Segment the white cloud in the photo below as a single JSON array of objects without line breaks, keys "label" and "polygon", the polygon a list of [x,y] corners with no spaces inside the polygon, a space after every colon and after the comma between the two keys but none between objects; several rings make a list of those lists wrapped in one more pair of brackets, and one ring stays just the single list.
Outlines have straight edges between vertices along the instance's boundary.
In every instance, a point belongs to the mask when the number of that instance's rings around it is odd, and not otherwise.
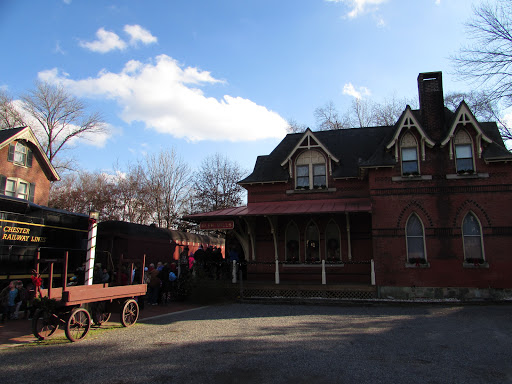
[{"label": "white cloud", "polygon": [[349,95],[357,99],[361,99],[364,96],[369,96],[371,93],[368,88],[364,87],[358,87],[358,89],[357,89],[350,83],[348,83],[344,85],[343,90],[343,94]]},{"label": "white cloud", "polygon": [[101,28],[95,33],[98,39],[94,41],[90,42],[80,42],[80,46],[81,46],[94,52],[105,53],[117,49],[122,50],[126,49],[127,45],[117,34],[113,32],[107,31],[103,28]]},{"label": "white cloud", "polygon": [[326,0],[327,2],[344,3],[352,9],[346,14],[350,18],[355,18],[365,13],[371,12],[375,12],[380,4],[384,3],[388,0]]},{"label": "white cloud", "polygon": [[118,49],[119,50],[124,50],[129,46],[137,46],[139,42],[140,42],[146,45],[158,42],[157,38],[151,34],[148,30],[138,25],[125,25],[123,30],[130,36],[130,41],[128,43],[122,39],[114,32],[108,31],[100,27],[96,33],[97,40],[89,42],[83,41],[79,42],[81,46],[94,52],[105,53]]},{"label": "white cloud", "polygon": [[441,3],[441,0],[435,0],[435,4],[438,5],[442,4]]},{"label": "white cloud", "polygon": [[157,42],[157,38],[154,36],[147,30],[143,28],[139,25],[125,25],[124,30],[130,37],[130,45],[136,45],[139,41],[146,45]]},{"label": "white cloud", "polygon": [[183,68],[172,58],[166,55],[159,55],[152,63],[144,63],[133,60],[128,62],[120,73],[114,73],[103,70],[94,78],[79,80],[73,80],[55,69],[41,72],[39,77],[53,83],[59,83],[75,94],[82,96],[101,97],[115,100],[122,109],[121,118],[128,123],[140,121],[148,128],[192,141],[209,140],[247,141],[268,138],[282,138],[286,132],[287,122],[276,113],[247,99],[225,95],[220,100],[205,95],[199,86],[224,83],[211,76],[210,72],[191,67]]}]

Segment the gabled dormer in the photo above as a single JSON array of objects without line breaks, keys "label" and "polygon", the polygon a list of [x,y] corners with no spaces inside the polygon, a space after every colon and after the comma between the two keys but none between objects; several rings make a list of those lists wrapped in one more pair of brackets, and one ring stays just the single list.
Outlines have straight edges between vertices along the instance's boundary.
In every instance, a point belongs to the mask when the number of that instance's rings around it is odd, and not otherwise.
[{"label": "gabled dormer", "polygon": [[281,167],[287,167],[290,178],[294,179],[295,189],[324,189],[328,187],[328,175],[332,176],[332,162],[339,163],[339,159],[335,156],[329,150],[316,136],[312,131],[308,128],[300,138],[295,146],[281,163]]},{"label": "gabled dormer", "polygon": [[423,128],[412,112],[411,108],[408,104],[405,110],[399,119],[393,136],[385,148],[394,152],[395,162],[400,162],[402,175],[407,175],[420,174],[420,166],[419,159],[425,162],[425,146],[432,148],[435,144],[433,140],[428,136]]},{"label": "gabled dormer", "polygon": [[[461,164],[469,164],[470,158],[473,162],[473,153],[477,153],[478,157],[481,158],[483,149],[482,144],[482,140],[490,144],[493,142],[482,130],[478,122],[469,108],[466,103],[462,101],[456,111],[453,119],[446,136],[441,143],[442,148],[449,144],[449,156],[452,161],[455,155],[457,170],[461,170]],[[474,168],[466,168],[469,170],[474,171]],[[474,143],[472,137],[476,137]],[[467,165],[463,165],[465,168]]]}]

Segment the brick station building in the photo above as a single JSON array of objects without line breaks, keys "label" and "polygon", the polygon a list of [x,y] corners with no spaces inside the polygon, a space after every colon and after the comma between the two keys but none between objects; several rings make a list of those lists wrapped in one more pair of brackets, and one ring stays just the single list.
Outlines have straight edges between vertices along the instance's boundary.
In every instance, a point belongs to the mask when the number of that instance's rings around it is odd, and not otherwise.
[{"label": "brick station building", "polygon": [[463,100],[454,113],[444,106],[442,72],[418,74],[419,111],[406,106],[395,125],[374,127],[288,134],[269,155],[258,157],[253,172],[240,183],[248,192],[248,206],[190,215],[187,219],[202,222],[204,227],[224,226],[231,222],[247,261],[247,280],[273,283],[346,284],[374,285],[380,297],[410,298],[415,297],[497,298],[512,294],[512,154],[506,149],[495,122],[479,122]]}]

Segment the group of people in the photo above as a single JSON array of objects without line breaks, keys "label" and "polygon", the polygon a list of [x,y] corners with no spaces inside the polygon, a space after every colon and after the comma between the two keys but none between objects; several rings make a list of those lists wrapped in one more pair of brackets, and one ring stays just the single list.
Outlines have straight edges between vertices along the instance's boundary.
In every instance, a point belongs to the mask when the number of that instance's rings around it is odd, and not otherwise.
[{"label": "group of people", "polygon": [[181,268],[185,270],[185,272],[191,272],[193,273],[200,269],[209,277],[215,279],[220,279],[222,276],[224,261],[222,254],[221,248],[210,246],[205,250],[201,244],[195,252],[190,251],[186,245],[180,256],[180,262]]},{"label": "group of people", "polygon": [[[156,266],[152,263],[147,267],[145,269],[143,282],[148,285],[147,300],[148,305],[156,305],[166,303],[169,299],[169,295],[177,278],[177,267],[174,262],[169,264],[167,263],[158,262]],[[139,300],[139,307],[141,306],[141,302]],[[142,309],[145,305],[142,303]]]},{"label": "group of people", "polygon": [[4,322],[7,320],[11,320],[18,319],[22,310],[25,318],[27,315],[27,310],[30,304],[30,299],[32,296],[24,286],[21,280],[14,280],[9,283],[9,285],[0,291],[0,322]]}]

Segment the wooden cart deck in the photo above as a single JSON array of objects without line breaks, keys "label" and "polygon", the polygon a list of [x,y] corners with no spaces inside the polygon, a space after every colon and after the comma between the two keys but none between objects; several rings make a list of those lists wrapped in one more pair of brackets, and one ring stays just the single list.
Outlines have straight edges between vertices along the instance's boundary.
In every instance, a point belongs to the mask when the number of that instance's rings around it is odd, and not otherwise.
[{"label": "wooden cart deck", "polygon": [[62,287],[56,287],[49,289],[41,289],[41,295],[61,302],[62,305],[69,306],[79,305],[87,303],[102,301],[111,301],[117,299],[141,296],[145,295],[147,290],[147,284],[140,284],[121,286],[108,286],[105,284],[94,284],[92,285],[85,285]]}]

